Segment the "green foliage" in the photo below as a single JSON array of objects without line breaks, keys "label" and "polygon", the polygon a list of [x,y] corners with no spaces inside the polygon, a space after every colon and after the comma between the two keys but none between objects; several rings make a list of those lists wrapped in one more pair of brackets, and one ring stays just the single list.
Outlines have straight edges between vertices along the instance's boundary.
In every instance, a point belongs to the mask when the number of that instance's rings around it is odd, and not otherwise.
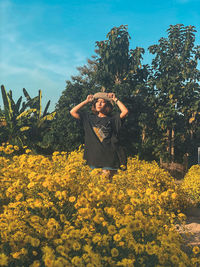
[{"label": "green foliage", "polygon": [[[159,43],[149,47],[149,51],[154,57],[150,65],[143,64],[144,49],[140,47],[130,49],[129,44],[130,38],[127,25],[112,28],[108,33],[105,40],[96,42],[96,54],[83,66],[78,68],[79,74],[67,81],[66,88],[63,92],[56,106],[56,111],[48,115],[49,101],[42,114],[41,100],[42,96],[40,89],[38,96],[31,98],[26,89],[22,90],[27,101],[23,102],[21,97],[14,103],[11,91],[7,93],[3,88],[2,95],[4,102],[4,110],[1,116],[2,120],[6,121],[6,126],[0,127],[0,136],[1,140],[8,138],[31,146],[37,151],[50,153],[55,150],[72,151],[83,143],[83,131],[81,123],[73,118],[69,112],[71,108],[87,98],[87,94],[93,94],[99,91],[114,92],[119,99],[126,105],[129,111],[129,116],[124,121],[122,130],[120,135],[122,144],[126,147],[129,155],[138,154],[140,158],[148,160],[158,160],[182,162],[184,155],[190,155],[190,165],[195,163],[197,146],[200,146],[200,71],[198,67],[200,56],[200,46],[195,46],[195,35],[196,31],[194,26],[185,26],[181,24],[169,26],[166,38],[160,38]],[[114,112],[120,110],[115,105]],[[86,109],[90,109],[89,104]]]},{"label": "green foliage", "polygon": [[194,115],[198,113],[200,106],[200,89],[199,85],[200,77],[200,72],[197,68],[200,50],[199,46],[195,46],[195,27],[191,26],[186,27],[181,24],[170,26],[170,27],[167,31],[169,37],[160,39],[158,44],[149,47],[149,52],[156,56],[152,61],[152,68],[153,74],[151,78],[151,85],[155,93],[155,108],[157,124],[160,133],[160,137],[157,139],[156,146],[159,151],[159,156],[169,160],[170,161],[177,159],[181,161],[184,154],[189,153],[192,142],[198,143],[200,140],[193,135],[199,129],[199,122],[195,115],[195,119],[193,123],[190,122]]},{"label": "green foliage", "polygon": [[100,90],[98,89],[95,90],[92,78],[91,79],[87,77],[85,80],[80,76],[75,76],[77,77],[73,77],[73,81],[67,81],[66,89],[62,94],[56,106],[56,115],[55,120],[52,124],[52,128],[48,135],[49,141],[52,144],[53,150],[66,151],[71,151],[75,148],[79,147],[80,145],[84,143],[82,126],[80,122],[76,120],[71,116],[69,112],[72,107],[77,104],[86,99],[87,95],[94,92]]},{"label": "green foliage", "polygon": [[24,141],[26,138],[25,131],[22,129],[29,129],[28,121],[30,118],[31,114],[35,112],[35,111],[36,110],[32,109],[28,112],[29,113],[25,112],[25,105],[23,102],[22,106],[23,106],[20,110],[21,100],[22,102],[22,97],[19,98],[16,103],[14,101],[12,97],[12,90],[7,93],[3,85],[1,86],[1,90],[4,106],[5,121],[4,127],[1,127],[1,138],[2,138],[1,142],[4,141],[12,142],[15,144],[20,146],[20,147],[24,145]]},{"label": "green foliage", "polygon": [[38,147],[43,147],[42,141],[45,134],[49,128],[49,122],[53,120],[55,116],[55,112],[48,114],[47,112],[50,102],[47,103],[44,113],[42,115],[41,98],[41,92],[39,89],[39,95],[33,98],[30,97],[25,88],[23,91],[27,101],[22,103],[22,96],[18,99],[16,103],[13,99],[12,95],[12,91],[7,92],[2,84],[1,89],[4,106],[4,125],[0,128],[0,132],[1,142],[8,142],[12,144],[18,145],[19,147],[28,146],[32,148],[37,150]]},{"label": "green foliage", "polygon": [[[121,133],[121,142],[127,149],[128,154],[132,155],[136,154],[140,151],[149,155],[147,157],[152,159],[152,146],[151,142],[142,143],[141,138],[142,132],[144,127],[148,132],[153,128],[153,123],[149,130],[148,124],[154,120],[151,117],[153,113],[150,100],[151,96],[150,88],[147,84],[149,73],[149,68],[147,65],[141,66],[142,56],[144,53],[144,48],[129,49],[129,41],[130,37],[127,31],[127,26],[114,27],[107,35],[107,39],[104,41],[96,42],[98,50],[94,51],[98,54],[88,61],[88,64],[78,69],[80,73],[77,77],[72,77],[72,81],[67,81],[66,89],[59,100],[56,109],[57,115],[52,127],[51,136],[54,149],[63,149],[70,151],[79,146],[83,141],[83,132],[80,123],[70,116],[69,111],[72,107],[85,100],[88,94],[92,94],[101,90],[108,92],[114,92],[121,101],[125,103],[129,110],[129,118],[124,121],[124,126]],[[114,112],[119,111],[116,106]]]},{"label": "green foliage", "polygon": [[184,178],[182,185],[182,187],[185,192],[189,197],[195,204],[200,205],[200,166],[198,165],[193,165],[189,170],[185,177]]}]

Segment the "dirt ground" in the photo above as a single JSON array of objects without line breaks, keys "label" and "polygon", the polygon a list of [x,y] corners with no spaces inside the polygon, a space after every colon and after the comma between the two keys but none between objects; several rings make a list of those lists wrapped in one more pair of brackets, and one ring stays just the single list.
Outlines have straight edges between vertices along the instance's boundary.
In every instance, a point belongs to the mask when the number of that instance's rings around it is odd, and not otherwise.
[{"label": "dirt ground", "polygon": [[[181,233],[186,241],[187,244],[193,246],[200,246],[200,207],[191,207],[186,210],[185,214],[187,217],[186,223],[184,227],[181,227],[178,229]],[[176,180],[176,183],[179,184],[183,181],[181,180]]]},{"label": "dirt ground", "polygon": [[181,226],[180,231],[182,233],[184,238],[188,244],[188,245],[195,246],[200,246],[200,208],[191,208],[187,210],[186,214],[187,218],[186,224],[183,229]]}]

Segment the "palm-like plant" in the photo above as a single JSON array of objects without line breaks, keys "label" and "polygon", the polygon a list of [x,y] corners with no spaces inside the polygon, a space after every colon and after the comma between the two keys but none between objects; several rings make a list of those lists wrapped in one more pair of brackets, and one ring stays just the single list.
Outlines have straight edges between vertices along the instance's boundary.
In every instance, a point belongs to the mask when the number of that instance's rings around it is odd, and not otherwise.
[{"label": "palm-like plant", "polygon": [[[1,136],[4,136],[3,140],[0,141],[7,141],[22,147],[26,145],[33,147],[42,143],[42,139],[45,133],[49,127],[49,122],[55,117],[55,112],[47,113],[50,104],[49,100],[42,115],[41,96],[42,98],[41,90],[39,90],[39,95],[33,98],[31,98],[24,87],[23,92],[26,98],[26,102],[22,102],[22,96],[15,102],[13,99],[11,90],[7,93],[5,88],[2,84],[1,89],[4,107],[4,127],[0,127],[0,137],[2,140]],[[4,139],[6,135],[6,140]]]}]

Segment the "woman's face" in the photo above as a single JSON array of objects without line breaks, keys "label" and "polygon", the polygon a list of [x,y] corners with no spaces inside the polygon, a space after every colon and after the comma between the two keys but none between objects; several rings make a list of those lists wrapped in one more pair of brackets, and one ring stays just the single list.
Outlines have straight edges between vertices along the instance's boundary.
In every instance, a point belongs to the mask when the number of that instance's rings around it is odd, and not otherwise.
[{"label": "woman's face", "polygon": [[101,112],[104,111],[105,105],[106,107],[106,101],[103,99],[99,98],[96,103],[95,106],[97,112]]}]

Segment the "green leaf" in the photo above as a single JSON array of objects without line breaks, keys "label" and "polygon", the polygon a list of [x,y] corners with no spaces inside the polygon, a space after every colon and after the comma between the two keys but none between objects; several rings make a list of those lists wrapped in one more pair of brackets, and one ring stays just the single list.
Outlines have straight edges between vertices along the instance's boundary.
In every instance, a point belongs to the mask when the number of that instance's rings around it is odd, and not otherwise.
[{"label": "green leaf", "polygon": [[13,116],[13,112],[10,99],[9,98],[4,86],[2,84],[1,89],[1,91],[4,105],[4,109],[6,117],[9,121],[11,120]]},{"label": "green leaf", "polygon": [[48,109],[50,105],[50,101],[51,103],[50,99],[47,104],[43,113],[43,116],[46,116],[47,114]]},{"label": "green leaf", "polygon": [[25,98],[26,96],[27,101],[30,101],[31,99],[31,98],[26,89],[24,88],[23,87],[23,91]]},{"label": "green leaf", "polygon": [[49,121],[53,120],[56,114],[56,112],[52,112],[52,113],[45,116],[39,120],[38,127],[42,127],[41,126],[45,121]]},{"label": "green leaf", "polygon": [[18,120],[23,117],[27,117],[32,113],[38,112],[37,111],[37,109],[31,109],[27,110],[21,113],[16,119],[17,120]]}]

